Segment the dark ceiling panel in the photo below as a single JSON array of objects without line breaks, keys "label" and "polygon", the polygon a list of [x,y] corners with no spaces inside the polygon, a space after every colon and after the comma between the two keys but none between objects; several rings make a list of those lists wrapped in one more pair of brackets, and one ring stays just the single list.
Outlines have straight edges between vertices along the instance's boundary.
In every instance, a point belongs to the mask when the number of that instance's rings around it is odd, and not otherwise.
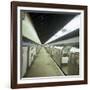
[{"label": "dark ceiling panel", "polygon": [[43,45],[43,43],[44,43],[57,32],[59,31],[57,30],[61,30],[59,29],[63,28],[64,25],[68,23],[71,19],[77,15],[78,14],[62,14],[64,13],[60,14],[56,14],[44,13],[36,13],[32,12],[28,14],[30,15],[30,16],[33,24],[40,39]]}]

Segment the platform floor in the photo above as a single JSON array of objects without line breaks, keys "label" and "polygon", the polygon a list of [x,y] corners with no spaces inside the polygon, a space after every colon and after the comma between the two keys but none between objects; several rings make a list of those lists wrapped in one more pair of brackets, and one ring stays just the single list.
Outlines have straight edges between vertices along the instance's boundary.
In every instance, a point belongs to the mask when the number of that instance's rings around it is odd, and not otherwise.
[{"label": "platform floor", "polygon": [[28,69],[26,74],[25,77],[40,77],[53,76],[63,76],[64,74],[63,73],[54,61],[50,56],[45,49],[45,48],[42,47],[40,50],[40,51],[34,61],[31,67],[29,68]]}]

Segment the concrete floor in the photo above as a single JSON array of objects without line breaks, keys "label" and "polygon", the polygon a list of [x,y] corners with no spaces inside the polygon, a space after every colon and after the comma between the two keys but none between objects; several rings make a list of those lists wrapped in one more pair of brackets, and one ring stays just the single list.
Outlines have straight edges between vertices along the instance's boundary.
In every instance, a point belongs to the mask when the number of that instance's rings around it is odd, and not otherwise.
[{"label": "concrete floor", "polygon": [[48,53],[46,52],[45,48],[42,47],[35,60],[30,68],[28,69],[26,74],[25,77],[40,77],[53,76],[63,76],[64,75],[60,69],[52,59]]}]

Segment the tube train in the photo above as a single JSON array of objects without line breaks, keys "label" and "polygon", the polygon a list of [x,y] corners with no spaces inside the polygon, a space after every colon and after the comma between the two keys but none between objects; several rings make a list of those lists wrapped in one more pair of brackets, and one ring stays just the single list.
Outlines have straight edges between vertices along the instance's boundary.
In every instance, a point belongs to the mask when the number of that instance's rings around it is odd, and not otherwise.
[{"label": "tube train", "polygon": [[[48,46],[50,47],[45,47],[47,51],[48,52],[55,62],[63,72],[65,75],[79,75],[79,49],[75,47],[67,46],[62,47],[64,46],[59,47],[61,46]],[[64,70],[63,67],[66,66],[67,68],[67,70]]]}]

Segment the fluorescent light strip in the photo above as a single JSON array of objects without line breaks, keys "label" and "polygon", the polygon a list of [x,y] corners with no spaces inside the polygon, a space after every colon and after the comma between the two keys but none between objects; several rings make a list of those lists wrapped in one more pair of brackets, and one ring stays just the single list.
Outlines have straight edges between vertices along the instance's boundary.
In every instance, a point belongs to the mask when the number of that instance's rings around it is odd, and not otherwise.
[{"label": "fluorescent light strip", "polygon": [[[58,32],[47,41],[44,43],[46,44],[51,42],[69,33],[76,30],[76,29],[80,28],[80,15],[78,15],[74,18],[67,24],[60,30],[58,31],[60,32]],[[66,30],[64,33],[63,30]]]}]

